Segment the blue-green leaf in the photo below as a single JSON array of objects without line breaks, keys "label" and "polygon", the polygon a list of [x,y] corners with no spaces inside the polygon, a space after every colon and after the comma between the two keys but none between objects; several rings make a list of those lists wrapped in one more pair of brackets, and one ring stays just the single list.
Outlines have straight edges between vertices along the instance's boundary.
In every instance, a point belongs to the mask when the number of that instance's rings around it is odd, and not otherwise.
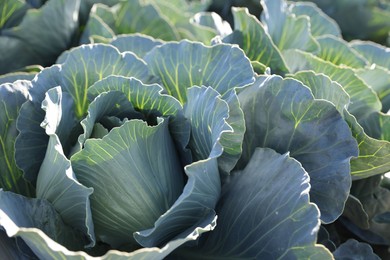
[{"label": "blue-green leaf", "polygon": [[163,94],[163,88],[156,84],[145,84],[134,78],[128,78],[117,76],[110,76],[97,82],[88,89],[88,94],[91,100],[98,95],[104,92],[118,91],[124,94],[133,107],[139,111],[143,115],[145,119],[150,118],[155,118],[159,116],[169,117],[169,125],[170,133],[177,143],[175,144],[182,153],[180,154],[187,163],[191,161],[186,154],[187,147],[190,136],[190,125],[188,121],[184,116],[182,105],[177,100],[171,96]]},{"label": "blue-green leaf", "polygon": [[[67,113],[75,113],[79,119],[86,115],[90,100],[88,100],[87,91],[90,86],[97,81],[110,75],[136,76],[140,79],[147,81],[149,77],[147,65],[133,54],[129,52],[121,54],[115,47],[101,44],[94,45],[84,45],[66,52],[59,59],[62,64],[46,68],[40,72],[32,82],[31,95],[31,101],[26,102],[23,106],[20,112],[17,123],[17,127],[20,133],[16,141],[16,161],[18,165],[24,172],[26,178],[35,185],[36,177],[46,149],[48,138],[43,130],[39,125],[44,119],[45,115],[41,108],[41,102],[44,100],[46,91],[57,86],[61,86],[63,92],[71,95],[74,102],[72,109]],[[66,154],[72,140],[64,140],[60,138]]]},{"label": "blue-green leaf", "polygon": [[331,80],[338,82],[344,89],[349,94],[351,102],[348,108],[348,111],[355,116],[358,121],[359,121],[367,117],[372,113],[376,113],[381,110],[381,103],[374,91],[368,86],[358,77],[356,76],[355,71],[349,68],[338,66],[323,60],[311,54],[297,50],[288,50],[283,53],[287,64],[290,69],[290,72],[296,72],[304,70],[312,70],[317,73],[322,73],[331,78]]},{"label": "blue-green leaf", "polygon": [[102,139],[90,139],[86,141],[84,149],[74,155],[71,159],[74,170],[79,181],[88,187],[94,187],[94,192],[91,197],[91,205],[96,234],[99,239],[116,247],[135,242],[132,233],[141,230],[152,227],[155,221],[170,208],[181,193],[184,186],[184,172],[175,150],[173,142],[168,131],[168,121],[164,120],[156,126],[147,126],[145,122],[138,120],[131,120],[114,129]]},{"label": "blue-green leaf", "polygon": [[27,198],[17,194],[0,190],[0,224],[4,229],[9,237],[21,237],[24,241],[38,257],[43,258],[47,257],[47,255],[41,253],[46,250],[35,243],[39,241],[34,241],[34,237],[41,236],[47,239],[53,240],[65,247],[71,250],[78,250],[82,249],[86,241],[85,237],[78,231],[66,225],[51,204],[45,200]]},{"label": "blue-green leaf", "polygon": [[49,0],[41,8],[37,9],[31,8],[25,14],[20,24],[16,26],[2,30],[0,38],[0,74],[16,70],[28,65],[39,64],[46,66],[53,64],[58,56],[64,51],[69,48],[73,37],[78,26],[78,13],[80,4],[80,0]]},{"label": "blue-green leaf", "polygon": [[352,42],[351,41],[350,46],[363,56],[365,58],[372,64],[376,64],[389,70],[390,70],[390,53],[389,49],[384,46],[381,45],[373,42],[361,41],[357,40]]},{"label": "blue-green leaf", "polygon": [[219,166],[222,171],[226,173],[231,171],[238,159],[241,153],[241,146],[244,129],[244,124],[243,115],[234,89],[243,87],[253,82],[254,73],[250,62],[241,49],[236,46],[225,44],[220,44],[208,47],[200,43],[190,42],[185,40],[178,43],[169,43],[156,47],[145,56],[146,61],[153,74],[158,75],[161,79],[163,86],[169,94],[175,97],[184,105],[187,100],[187,89],[193,86],[209,86],[216,90],[229,105],[230,113],[227,123],[233,128],[233,132],[225,135],[220,142],[225,149],[224,153],[219,159]]},{"label": "blue-green leaf", "polygon": [[349,239],[338,247],[333,253],[334,258],[337,260],[357,259],[374,260],[380,260],[381,258],[373,252],[373,250],[370,245],[362,242],[358,242],[357,240],[353,239]]},{"label": "blue-green leaf", "polygon": [[316,39],[320,45],[320,50],[317,54],[317,56],[336,65],[344,65],[353,68],[362,68],[367,65],[368,61],[356,51],[348,46],[348,43],[340,38],[335,37],[330,35],[324,35],[326,36],[317,37]]},{"label": "blue-green leaf", "polygon": [[267,66],[271,67],[272,71],[283,73],[289,72],[287,68],[281,54],[266,31],[263,26],[255,16],[249,14],[248,8],[232,8],[235,30],[232,34],[224,38],[223,41],[226,42],[238,44],[244,51],[247,56],[252,62],[256,61]]},{"label": "blue-green leaf", "polygon": [[116,47],[121,52],[130,51],[134,53],[139,57],[143,58],[146,54],[156,46],[163,44],[163,41],[156,39],[153,38],[149,36],[136,33],[134,34],[125,35],[121,35],[117,36],[114,40],[112,40],[110,44]]},{"label": "blue-green leaf", "polygon": [[15,143],[18,133],[16,126],[16,121],[22,104],[28,100],[29,96],[28,91],[31,86],[30,82],[26,81],[18,81],[12,84],[8,83],[0,85],[0,188],[16,192],[28,196],[33,196],[35,192],[30,183],[23,178],[23,173],[16,164],[15,159]]},{"label": "blue-green leaf", "polygon": [[290,152],[291,156],[300,162],[311,177],[311,200],[317,204],[321,211],[321,220],[326,223],[332,222],[340,216],[349,193],[351,182],[349,159],[359,154],[357,144],[348,126],[334,106],[329,102],[322,100],[315,100],[309,89],[297,80],[285,79],[276,76],[272,76],[265,79],[260,78],[258,83],[244,89],[239,95],[239,99],[244,112],[247,130],[244,137],[243,152],[239,167],[244,167],[249,160],[256,147],[269,147],[280,153]]},{"label": "blue-green leaf", "polygon": [[329,251],[320,246],[313,250],[315,244],[320,223],[318,208],[308,200],[310,187],[308,174],[303,170],[299,162],[291,158],[287,154],[281,155],[270,149],[257,148],[248,164],[244,170],[232,173],[222,190],[222,196],[217,206],[218,224],[214,231],[201,238],[199,247],[192,250],[186,250],[183,258],[199,259],[292,259],[292,250],[298,249],[301,259],[307,259],[315,252],[326,256],[330,255]]},{"label": "blue-green leaf", "polygon": [[333,103],[350,127],[351,131],[359,146],[359,156],[351,160],[351,174],[353,179],[360,179],[390,171],[390,146],[389,142],[372,138],[367,135],[354,116],[351,115],[347,110],[350,103],[348,95],[338,83],[330,80],[330,78],[323,74],[318,74],[311,71],[303,71],[292,75],[294,78],[299,80],[311,89],[313,96],[317,99],[324,99]]},{"label": "blue-green leaf", "polygon": [[45,119],[42,124],[49,138],[49,142],[44,159],[40,168],[37,180],[37,198],[48,200],[58,212],[65,223],[83,232],[91,241],[89,246],[94,246],[95,242],[94,228],[92,220],[89,198],[93,191],[93,189],[85,187],[78,182],[75,176],[70,162],[64,154],[57,132],[60,132],[63,126],[72,126],[73,120],[71,114],[62,111],[69,111],[73,105],[71,97],[62,92],[59,86],[50,90],[46,93],[46,97],[42,104],[42,108],[46,113]]},{"label": "blue-green leaf", "polygon": [[294,14],[298,16],[306,15],[310,17],[310,28],[311,34],[315,37],[326,35],[332,35],[337,37],[341,37],[341,31],[339,27],[335,21],[328,16],[319,8],[314,4],[310,2],[298,2],[294,3],[290,2],[289,7]]},{"label": "blue-green leaf", "polygon": [[289,11],[285,0],[261,0],[261,4],[263,8],[263,12],[261,18],[261,20],[276,46],[282,51],[290,49],[297,49],[312,52],[319,50],[319,45],[312,35],[310,29],[310,20],[308,16],[296,16]]},{"label": "blue-green leaf", "polygon": [[195,161],[202,160],[212,157],[218,157],[223,153],[223,148],[219,142],[223,135],[227,132],[231,132],[234,130],[227,123],[226,121],[229,116],[229,108],[226,102],[221,99],[219,93],[210,87],[193,87],[188,90],[188,101],[185,105],[184,109],[186,118],[188,118],[191,124],[191,138],[189,144],[189,148],[191,151]]},{"label": "blue-green leaf", "polygon": [[[45,200],[27,199],[16,194],[0,191],[0,226],[4,227],[7,234],[4,234],[0,228],[0,248],[4,245],[6,250],[13,250],[11,252],[1,250],[3,258],[5,253],[10,253],[19,259],[24,259],[23,256],[27,259],[33,259],[37,256],[38,259],[70,259],[75,260],[96,259],[86,253],[81,251],[71,251],[73,243],[81,248],[82,244],[80,235],[76,232],[64,225],[54,209]],[[111,250],[101,257],[101,259],[119,260],[122,259],[162,259],[168,255],[178,247],[187,242],[197,240],[202,233],[210,231],[214,229],[216,225],[216,215],[212,213],[196,223],[195,227],[187,230],[182,234],[162,247],[144,248],[131,252],[123,252],[115,250]],[[23,240],[26,242],[21,241],[13,242],[14,238]],[[18,252],[14,252],[14,245],[18,247]],[[18,207],[12,207],[13,202]],[[30,217],[35,215],[35,219]],[[30,252],[30,248],[34,253]]]}]

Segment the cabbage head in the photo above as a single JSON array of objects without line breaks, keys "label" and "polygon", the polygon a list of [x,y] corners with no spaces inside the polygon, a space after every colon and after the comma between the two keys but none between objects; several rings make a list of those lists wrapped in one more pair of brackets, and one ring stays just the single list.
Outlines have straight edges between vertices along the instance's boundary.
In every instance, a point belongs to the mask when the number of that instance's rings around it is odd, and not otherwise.
[{"label": "cabbage head", "polygon": [[220,43],[210,46],[191,41],[165,42],[137,34],[117,38],[110,44],[86,44],[61,54],[55,65],[43,69],[32,81],[22,80],[0,85],[0,248],[8,258],[45,259],[205,259],[292,259],[309,258],[332,259],[331,251],[316,243],[321,221],[330,222],[340,215],[350,186],[349,159],[358,152],[349,128],[335,107],[329,102],[315,99],[307,87],[296,80],[267,75],[256,76],[250,61],[236,45]]}]

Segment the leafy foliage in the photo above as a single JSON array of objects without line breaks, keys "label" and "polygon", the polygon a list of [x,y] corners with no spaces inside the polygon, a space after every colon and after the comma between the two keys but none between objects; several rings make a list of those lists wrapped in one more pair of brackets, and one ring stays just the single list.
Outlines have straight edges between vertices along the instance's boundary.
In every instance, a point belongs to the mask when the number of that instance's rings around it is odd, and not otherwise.
[{"label": "leafy foliage", "polygon": [[[310,259],[342,259],[348,257],[375,259],[390,247],[390,183],[388,173],[390,169],[390,51],[382,45],[361,40],[348,41],[353,34],[343,22],[327,17],[328,7],[307,2],[288,2],[283,0],[233,1],[220,2],[175,0],[87,1],[6,1],[0,4],[0,115],[0,249],[8,258],[101,259],[234,259],[241,258]],[[388,11],[386,5],[377,1],[362,1],[358,9],[365,19],[375,13]],[[368,36],[364,30],[386,24],[379,15],[361,31],[360,37],[382,39],[386,26]],[[234,26],[223,20],[229,8]],[[331,7],[342,7],[357,5],[340,2]]]}]

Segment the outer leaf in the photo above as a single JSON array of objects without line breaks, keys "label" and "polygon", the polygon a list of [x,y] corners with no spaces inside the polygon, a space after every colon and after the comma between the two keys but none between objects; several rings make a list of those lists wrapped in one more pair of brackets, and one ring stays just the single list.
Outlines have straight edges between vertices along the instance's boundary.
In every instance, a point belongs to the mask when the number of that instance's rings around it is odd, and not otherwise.
[{"label": "outer leaf", "polygon": [[94,43],[94,39],[97,37],[104,39],[105,41],[109,41],[111,39],[115,37],[115,33],[113,31],[103,20],[103,19],[93,12],[95,8],[94,7],[89,15],[87,24],[86,25],[82,35],[80,39],[80,44]]},{"label": "outer leaf", "polygon": [[355,138],[359,143],[359,158],[351,160],[351,172],[353,179],[358,179],[367,178],[367,177],[385,173],[390,170],[390,143],[387,141],[379,140],[372,138],[365,134],[364,130],[358,123],[354,117],[349,114],[345,111],[344,116],[350,127]]},{"label": "outer leaf", "polygon": [[[120,75],[129,76],[133,75],[145,81],[149,78],[148,70],[144,62],[131,53],[120,54],[117,49],[111,46],[98,44],[94,45],[85,45],[71,50],[62,55],[58,60],[64,64],[51,66],[43,70],[37,76],[32,83],[32,88],[30,92],[33,101],[26,102],[22,108],[17,123],[17,127],[20,132],[16,142],[16,154],[16,160],[19,167],[24,171],[25,177],[33,183],[35,183],[37,174],[45,153],[48,139],[43,130],[39,125],[43,120],[45,116],[40,106],[46,91],[53,87],[62,86],[62,91],[71,95],[75,104],[72,111],[80,118],[86,115],[89,102],[87,95],[87,90],[92,84],[101,79],[110,75]],[[70,147],[69,140],[60,139],[66,154],[68,149],[65,147]]]},{"label": "outer leaf", "polygon": [[329,101],[334,104],[337,109],[342,116],[345,110],[350,104],[350,99],[348,95],[340,84],[332,80],[327,76],[321,73],[316,73],[312,71],[302,71],[297,73],[290,76],[302,82],[306,86],[310,88],[314,97],[317,99],[323,99]]},{"label": "outer leaf", "polygon": [[269,35],[265,30],[263,26],[255,16],[249,14],[248,9],[244,8],[237,8],[233,7],[232,12],[233,12],[235,29],[234,33],[224,38],[223,41],[225,42],[238,44],[244,51],[248,58],[252,61],[257,61],[269,67],[277,72],[284,73],[289,72],[279,51],[272,41]]},{"label": "outer leaf", "polygon": [[10,83],[0,85],[0,188],[16,192],[28,196],[33,196],[35,192],[33,186],[23,178],[23,173],[17,166],[15,160],[15,141],[18,134],[16,127],[16,121],[22,104],[28,100],[29,96],[28,91],[31,86],[30,82],[26,81],[18,81],[12,84]]},{"label": "outer leaf", "polygon": [[388,245],[390,240],[389,232],[390,224],[388,221],[376,221],[384,214],[390,211],[389,200],[390,202],[390,192],[388,189],[381,187],[381,176],[375,176],[361,180],[354,181],[350,192],[360,201],[363,206],[364,210],[367,214],[369,219],[369,229],[362,229],[358,227],[359,224],[354,217],[350,219],[352,223],[348,223],[347,221],[342,221],[343,224],[355,234],[364,240],[374,244],[379,244]]},{"label": "outer leaf", "polygon": [[371,260],[380,260],[380,259],[373,251],[373,250],[369,244],[363,243],[353,239],[349,239],[335,250],[333,254],[336,260],[341,259],[352,259],[357,258]]},{"label": "outer leaf", "polygon": [[342,212],[351,185],[349,159],[358,155],[357,145],[347,125],[331,103],[321,100],[315,100],[309,89],[303,86],[300,82],[289,79],[283,80],[279,77],[271,76],[264,81],[260,79],[260,84],[255,84],[243,90],[238,96],[244,112],[247,130],[244,137],[243,152],[240,164],[241,167],[247,163],[256,147],[267,147],[272,148],[281,153],[290,152],[292,157],[299,161],[310,175],[312,187],[311,194],[311,200],[317,204],[321,211],[321,220],[326,223],[334,221]]},{"label": "outer leaf", "polygon": [[[287,6],[284,0],[261,0],[261,4],[263,7],[263,11],[261,19],[267,31],[271,36],[272,40],[281,51],[291,49],[298,49],[310,52],[314,52],[318,50],[319,46],[318,44],[311,34],[310,29],[310,20],[308,16],[297,16],[293,15],[288,11]],[[299,37],[295,36],[299,35]]]},{"label": "outer leaf", "polygon": [[143,58],[148,52],[156,46],[158,46],[164,43],[163,41],[155,39],[149,36],[136,33],[135,34],[123,35],[121,35],[112,40],[110,44],[116,47],[121,52],[130,51],[134,53],[139,57]]},{"label": "outer leaf", "polygon": [[350,46],[353,48],[357,51],[364,57],[372,64],[376,64],[385,68],[390,69],[390,50],[384,46],[377,44],[373,42],[361,41],[358,40],[350,42]]},{"label": "outer leaf", "polygon": [[22,236],[24,232],[29,233],[39,233],[49,237],[55,241],[72,250],[80,250],[84,244],[84,237],[77,231],[64,224],[61,218],[52,206],[46,200],[34,199],[30,199],[11,192],[0,191],[0,224],[4,229],[9,237],[21,236],[26,243],[37,256],[40,257],[41,248],[34,246],[34,242],[27,237]]},{"label": "outer leaf", "polygon": [[324,99],[333,103],[350,127],[353,135],[359,145],[359,157],[351,160],[351,174],[354,179],[360,179],[379,174],[385,173],[390,170],[389,159],[390,161],[390,144],[385,141],[377,140],[368,136],[356,120],[357,119],[346,110],[349,104],[349,97],[338,83],[330,80],[327,76],[308,71],[303,71],[292,76],[299,80],[309,87],[316,99]]},{"label": "outer leaf", "polygon": [[51,0],[39,9],[32,9],[28,10],[21,23],[15,27],[2,30],[0,40],[0,55],[1,59],[0,74],[2,74],[32,64],[40,64],[46,66],[52,64],[59,55],[70,46],[72,38],[78,25],[78,15],[80,0],[59,0],[55,1]]},{"label": "outer leaf", "polygon": [[6,233],[7,232],[0,230],[0,252],[2,253],[2,257],[5,259],[14,259],[27,260],[36,259],[36,257],[20,238],[9,238]]},{"label": "outer leaf", "polygon": [[95,242],[94,225],[93,227],[89,198],[93,191],[93,189],[85,187],[78,182],[75,176],[70,162],[63,153],[62,147],[57,134],[57,128],[66,125],[72,125],[73,122],[68,122],[74,118],[67,118],[67,114],[62,111],[68,111],[73,104],[72,100],[69,96],[63,95],[60,88],[58,87],[49,90],[46,94],[46,99],[42,102],[42,107],[46,114],[43,126],[50,139],[48,145],[45,157],[40,168],[37,180],[37,198],[48,200],[61,216],[65,223],[83,232],[91,241],[89,246],[94,246]]},{"label": "outer leaf", "polygon": [[149,35],[156,38],[168,41],[173,40],[178,40],[179,36],[173,25],[160,11],[156,6],[150,3],[150,1],[130,0],[120,4],[120,7],[116,14],[115,27],[114,31],[118,34],[141,33]]},{"label": "outer leaf", "polygon": [[372,87],[377,94],[382,104],[382,112],[385,113],[390,110],[390,71],[382,67],[373,65],[369,68],[357,70],[356,72],[357,76],[363,80],[368,86]]},{"label": "outer leaf", "polygon": [[227,101],[231,112],[226,122],[235,130],[232,134],[226,134],[221,141],[225,153],[219,159],[219,166],[222,171],[228,173],[233,168],[241,153],[241,146],[244,129],[244,122],[242,113],[235,92],[235,88],[243,87],[252,82],[254,73],[249,61],[238,47],[225,44],[221,44],[206,48],[203,44],[186,41],[182,41],[178,43],[168,43],[155,48],[145,56],[145,60],[153,73],[161,78],[164,87],[169,94],[177,98],[181,103],[185,103],[187,99],[187,88],[191,87],[195,85],[202,86],[210,86],[221,94],[223,100]]},{"label": "outer leaf", "polygon": [[309,2],[298,2],[296,3],[289,3],[289,8],[295,15],[300,16],[305,15],[310,17],[310,28],[311,34],[315,37],[326,35],[332,35],[336,37],[341,37],[341,31],[339,27],[335,21],[324,13],[323,11],[314,4]]},{"label": "outer leaf", "polygon": [[381,103],[374,91],[365,84],[361,79],[356,76],[354,71],[348,68],[344,68],[334,65],[315,56],[314,55],[297,50],[290,50],[283,53],[291,72],[297,72],[303,70],[312,70],[318,73],[323,73],[328,76],[334,81],[338,82],[350,96],[351,103],[348,109],[348,111],[356,117],[359,121],[367,117],[372,113],[376,113],[381,110]]},{"label": "outer leaf", "polygon": [[[205,221],[197,223],[199,224],[195,229],[187,230],[181,238],[178,238],[170,242],[160,249],[156,247],[140,249],[130,253],[113,250],[108,251],[105,255],[100,258],[95,258],[88,255],[84,252],[79,251],[77,252],[69,251],[68,249],[57,243],[50,238],[44,233],[34,228],[19,228],[14,225],[14,223],[9,223],[15,231],[17,236],[23,237],[24,240],[28,241],[31,247],[36,249],[37,255],[42,259],[48,258],[61,259],[81,260],[88,259],[99,259],[122,260],[133,259],[131,260],[140,259],[162,259],[167,256],[178,247],[187,242],[197,240],[202,233],[213,230],[216,225],[216,217],[211,214]],[[29,259],[35,256],[28,255]],[[19,254],[18,257],[22,257]]]},{"label": "outer leaf", "polygon": [[[314,246],[318,230],[320,225],[318,208],[313,204],[309,202],[309,177],[298,162],[293,159],[289,158],[287,154],[281,155],[270,149],[256,148],[252,158],[244,170],[232,174],[228,182],[223,187],[223,194],[217,207],[218,217],[218,224],[215,230],[201,239],[200,247],[190,251],[186,258],[239,259],[278,259],[282,257],[294,248],[307,249]],[[313,253],[301,254],[302,258],[306,258]],[[318,248],[317,251],[328,251],[323,248]]]},{"label": "outer leaf", "polygon": [[321,47],[319,52],[317,56],[336,65],[345,65],[349,67],[356,68],[363,68],[369,62],[363,58],[360,54],[353,49],[348,46],[348,43],[339,38],[328,35],[320,37],[316,38]]}]

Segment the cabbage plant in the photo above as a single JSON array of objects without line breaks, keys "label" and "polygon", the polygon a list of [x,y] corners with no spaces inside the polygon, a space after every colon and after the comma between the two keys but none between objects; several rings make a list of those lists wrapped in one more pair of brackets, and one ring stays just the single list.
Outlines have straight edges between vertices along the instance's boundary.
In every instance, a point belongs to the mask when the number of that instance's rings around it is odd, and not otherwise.
[{"label": "cabbage plant", "polygon": [[[125,258],[161,259],[168,256],[189,258],[210,257],[284,258],[318,256],[331,258],[332,254],[316,241],[323,213],[325,221],[330,221],[340,215],[350,185],[349,159],[356,155],[356,144],[347,125],[332,104],[314,100],[305,86],[298,81],[275,76],[255,77],[250,61],[236,45],[218,44],[211,47],[191,41],[163,42],[139,35],[133,35],[109,45],[101,44],[84,45],[64,53],[58,60],[58,64],[44,69],[31,81],[22,80],[1,85],[2,111],[2,147],[0,157],[2,161],[0,212],[1,237],[4,250],[10,257],[66,258],[85,259],[101,256],[108,259]],[[340,204],[326,200],[318,189],[333,179],[336,174],[343,180],[328,186]],[[331,164],[323,164],[322,156],[330,156]],[[277,121],[267,121],[271,112]],[[306,110],[313,107],[312,114]]]}]

